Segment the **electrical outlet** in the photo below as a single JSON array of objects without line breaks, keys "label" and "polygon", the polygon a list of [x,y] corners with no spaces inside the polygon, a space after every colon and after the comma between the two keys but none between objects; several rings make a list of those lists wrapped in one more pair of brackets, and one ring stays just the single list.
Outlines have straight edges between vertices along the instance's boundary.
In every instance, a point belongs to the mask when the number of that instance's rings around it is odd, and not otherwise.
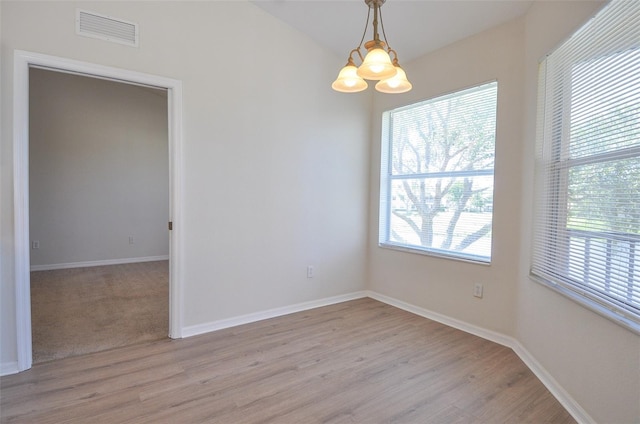
[{"label": "electrical outlet", "polygon": [[129,244],[132,245],[134,244],[134,238],[133,236],[129,236]]},{"label": "electrical outlet", "polygon": [[33,242],[32,240],[32,249],[39,249],[40,247],[40,242],[38,240],[34,240]]},{"label": "electrical outlet", "polygon": [[483,285],[480,283],[475,283],[473,293],[474,297],[481,298],[483,297]]},{"label": "electrical outlet", "polygon": [[313,266],[309,265],[307,268],[307,278],[311,279],[312,278],[314,277],[315,271]]}]

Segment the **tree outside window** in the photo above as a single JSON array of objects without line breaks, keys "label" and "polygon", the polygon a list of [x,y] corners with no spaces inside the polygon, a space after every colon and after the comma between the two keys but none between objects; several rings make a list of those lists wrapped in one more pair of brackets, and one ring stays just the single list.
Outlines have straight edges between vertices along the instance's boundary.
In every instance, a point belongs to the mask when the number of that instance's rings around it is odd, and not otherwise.
[{"label": "tree outside window", "polygon": [[612,1],[567,40],[557,47],[540,63],[534,216],[531,273],[533,279],[635,332],[640,332],[640,183],[640,28],[640,3],[635,1]]},{"label": "tree outside window", "polygon": [[497,89],[497,83],[494,82],[384,113],[383,155],[381,176],[380,245],[407,248],[425,252],[488,262],[491,256],[491,242]]}]

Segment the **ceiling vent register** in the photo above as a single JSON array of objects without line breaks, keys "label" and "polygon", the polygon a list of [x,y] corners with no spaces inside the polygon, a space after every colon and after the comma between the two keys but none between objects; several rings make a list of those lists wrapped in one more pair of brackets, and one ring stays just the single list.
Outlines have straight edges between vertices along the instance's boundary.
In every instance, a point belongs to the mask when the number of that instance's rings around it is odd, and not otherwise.
[{"label": "ceiling vent register", "polygon": [[139,38],[138,24],[84,10],[77,9],[76,14],[76,32],[78,35],[100,39],[130,46],[137,47]]}]

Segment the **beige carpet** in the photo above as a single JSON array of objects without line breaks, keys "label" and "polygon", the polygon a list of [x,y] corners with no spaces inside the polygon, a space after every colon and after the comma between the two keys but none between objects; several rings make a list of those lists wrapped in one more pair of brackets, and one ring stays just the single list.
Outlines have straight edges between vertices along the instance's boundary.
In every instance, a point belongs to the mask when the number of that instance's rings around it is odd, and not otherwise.
[{"label": "beige carpet", "polygon": [[140,342],[166,338],[168,334],[169,309],[168,292],[169,285],[168,261],[151,262],[45,271],[35,271],[31,273],[31,292],[33,359],[34,363],[105,350]]}]

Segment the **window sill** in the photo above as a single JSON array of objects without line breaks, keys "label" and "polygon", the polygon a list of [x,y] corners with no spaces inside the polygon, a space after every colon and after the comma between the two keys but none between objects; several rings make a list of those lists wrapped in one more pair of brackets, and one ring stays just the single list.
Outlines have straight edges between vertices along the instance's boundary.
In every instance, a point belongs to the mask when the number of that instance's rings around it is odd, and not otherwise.
[{"label": "window sill", "polygon": [[640,335],[640,323],[620,314],[616,311],[611,309],[606,306],[565,287],[535,276],[530,274],[529,278],[533,281],[558,293],[577,303],[583,307],[621,326],[637,335]]},{"label": "window sill", "polygon": [[434,257],[437,258],[464,262],[487,266],[491,265],[490,258],[470,255],[455,255],[448,252],[432,249],[424,249],[386,242],[381,242],[377,245],[381,248],[393,250],[402,252]]}]

